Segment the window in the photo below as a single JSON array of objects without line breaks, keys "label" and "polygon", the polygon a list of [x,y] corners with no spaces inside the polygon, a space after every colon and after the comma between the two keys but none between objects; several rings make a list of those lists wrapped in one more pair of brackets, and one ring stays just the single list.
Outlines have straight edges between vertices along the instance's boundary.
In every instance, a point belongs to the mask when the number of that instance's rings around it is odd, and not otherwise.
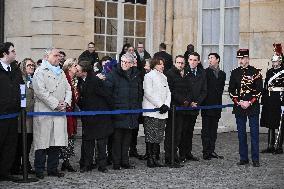
[{"label": "window", "polygon": [[226,72],[228,81],[230,75],[230,71],[237,66],[236,52],[239,46],[239,10],[240,0],[203,0],[199,2],[199,26],[198,28],[200,36],[198,36],[198,44],[199,52],[201,52],[201,57],[204,67],[208,67],[208,62],[207,57],[210,52],[217,52],[221,58],[220,67]]},{"label": "window", "polygon": [[94,23],[94,41],[96,45],[96,50],[99,54],[100,58],[106,55],[116,58],[120,52],[124,43],[129,43],[135,47],[138,42],[143,42],[146,46],[146,29],[150,27],[147,24],[147,0],[95,0]]}]

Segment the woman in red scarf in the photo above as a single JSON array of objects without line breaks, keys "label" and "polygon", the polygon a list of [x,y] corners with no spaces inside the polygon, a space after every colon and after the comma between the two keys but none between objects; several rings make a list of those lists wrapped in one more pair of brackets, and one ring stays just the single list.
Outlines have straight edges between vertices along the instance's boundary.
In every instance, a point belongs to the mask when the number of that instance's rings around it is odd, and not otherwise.
[{"label": "woman in red scarf", "polygon": [[[74,153],[74,146],[75,136],[77,132],[77,118],[73,116],[67,116],[67,122],[68,142],[68,146],[66,147],[62,147],[61,150],[61,157],[63,161],[61,169],[63,171],[67,170],[70,172],[74,172],[76,171],[71,165],[69,161],[70,157],[75,154]],[[67,80],[71,87],[72,93],[72,101],[71,106],[67,106],[66,111],[69,112],[73,112],[75,109],[75,105],[78,101],[79,99],[78,80],[76,76],[77,70],[76,65],[77,67],[77,60],[74,58],[68,58],[64,63],[63,67],[63,71],[65,72]]]}]

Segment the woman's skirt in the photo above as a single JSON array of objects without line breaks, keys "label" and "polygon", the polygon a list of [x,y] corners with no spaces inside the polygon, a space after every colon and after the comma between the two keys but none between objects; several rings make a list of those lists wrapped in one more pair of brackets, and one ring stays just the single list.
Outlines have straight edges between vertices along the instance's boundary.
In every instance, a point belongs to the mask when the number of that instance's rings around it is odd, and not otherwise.
[{"label": "woman's skirt", "polygon": [[147,117],[147,115],[144,119],[144,126],[145,142],[152,143],[161,143],[163,140],[164,133],[165,129],[166,119],[159,119],[151,117]]}]

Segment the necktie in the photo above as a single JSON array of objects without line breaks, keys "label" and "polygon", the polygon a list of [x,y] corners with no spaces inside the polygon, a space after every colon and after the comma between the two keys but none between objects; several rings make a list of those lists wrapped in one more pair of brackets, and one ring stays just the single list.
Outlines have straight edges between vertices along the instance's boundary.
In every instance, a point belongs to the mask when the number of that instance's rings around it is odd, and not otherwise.
[{"label": "necktie", "polygon": [[11,70],[10,66],[8,66],[7,69],[8,72],[12,71]]},{"label": "necktie", "polygon": [[196,76],[196,70],[194,69],[192,69],[192,73]]}]

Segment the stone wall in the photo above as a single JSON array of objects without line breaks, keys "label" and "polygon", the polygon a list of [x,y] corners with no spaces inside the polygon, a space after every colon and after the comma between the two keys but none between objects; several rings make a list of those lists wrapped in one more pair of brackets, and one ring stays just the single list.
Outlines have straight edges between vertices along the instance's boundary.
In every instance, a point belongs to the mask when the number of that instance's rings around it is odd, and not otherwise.
[{"label": "stone wall", "polygon": [[44,49],[50,47],[55,47],[65,51],[68,57],[78,57],[82,51],[86,48],[88,42],[93,40],[93,28],[94,23],[93,19],[94,1],[90,0],[39,0],[19,0],[9,1],[5,0],[5,7],[6,11],[5,20],[5,37],[6,41],[14,42],[16,46],[18,60],[21,60],[26,57],[31,57],[35,60],[42,58]]},{"label": "stone wall", "polygon": [[[251,64],[257,67],[262,69],[264,75],[266,71],[268,63],[273,53],[273,48],[272,44],[277,42],[284,44],[284,12],[283,14],[284,6],[284,0],[269,0],[271,1],[263,0],[241,0],[240,5],[240,48],[249,48],[250,50]],[[271,62],[270,65],[271,68]]]}]

